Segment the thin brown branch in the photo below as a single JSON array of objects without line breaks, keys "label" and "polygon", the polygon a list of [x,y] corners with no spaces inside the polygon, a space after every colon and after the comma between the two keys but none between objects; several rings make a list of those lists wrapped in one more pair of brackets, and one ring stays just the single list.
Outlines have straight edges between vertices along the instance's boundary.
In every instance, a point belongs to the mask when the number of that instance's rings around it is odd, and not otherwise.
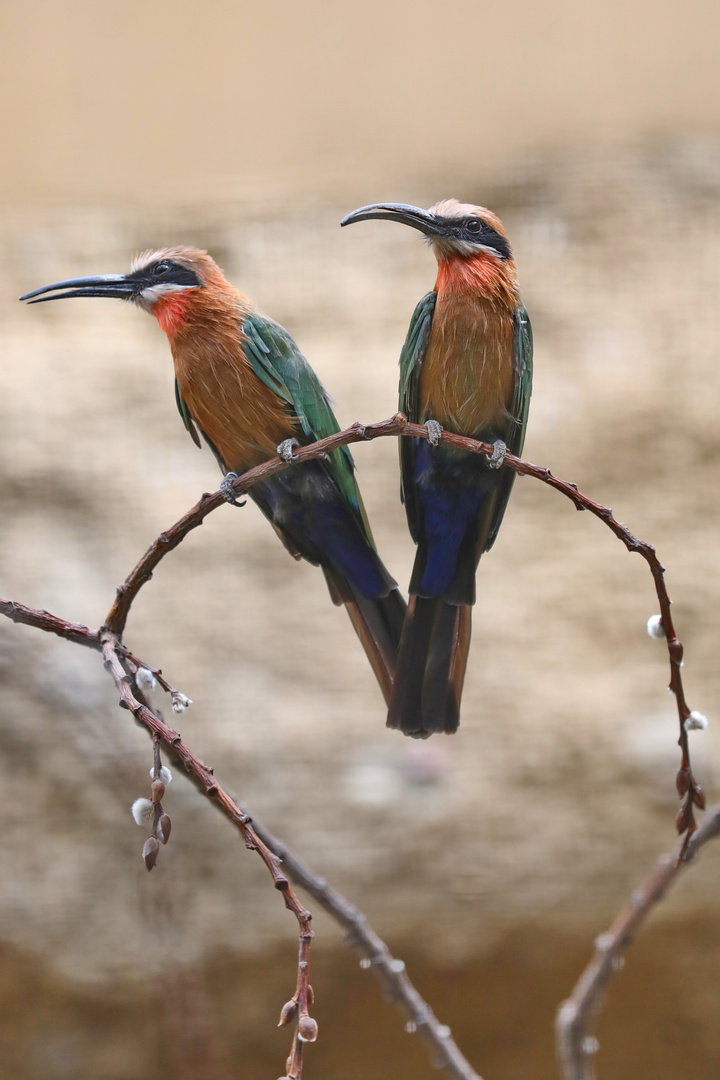
[{"label": "thin brown branch", "polygon": [[309,948],[313,935],[311,924],[312,915],[301,903],[281,869],[280,860],[263,841],[252,827],[252,820],[214,778],[213,770],[204,764],[183,741],[179,733],[170,727],[133,693],[133,677],[126,671],[122,648],[112,634],[102,632],[102,650],[106,668],[112,676],[120,695],[120,706],[130,711],[138,722],[148,730],[154,740],[158,739],[170,749],[192,775],[206,795],[213,800],[240,831],[247,848],[257,851],[271,875],[275,888],[282,893],[285,905],[296,917],[299,930],[299,958],[295,1000],[297,1004],[298,1026],[293,1039],[293,1045],[286,1072],[288,1080],[300,1080],[302,1071],[302,1030],[303,1018],[308,1018]]},{"label": "thin brown branch", "polygon": [[78,644],[101,651],[100,633],[81,624],[73,623],[52,614],[44,610],[36,610],[14,601],[0,598],[0,613],[16,623],[25,624],[56,635]]},{"label": "thin brown branch", "polygon": [[[239,827],[249,847],[259,850],[286,902],[300,923],[300,952],[295,1003],[299,1020],[307,1016],[308,988],[306,960],[311,931],[303,938],[303,918],[310,918],[291,892],[268,843],[261,850],[259,834],[251,829],[248,815],[215,783],[211,772],[184,745],[179,736],[129,691],[132,678],[123,665],[126,660],[142,664],[119,643],[133,601],[160,561],[212,512],[225,502],[221,492],[203,495],[199,503],[154,542],[120,588],[101,633],[10,601],[0,599],[0,614],[96,649],[101,647],[121,693],[121,702],[151,731],[169,745],[208,796],[214,797],[222,810]],[[677,820],[678,831],[686,836],[671,864],[665,860],[625,919],[621,916],[618,939],[622,944],[643,917],[684,863],[717,829],[716,816],[709,816],[705,825],[695,834],[694,807],[704,808],[704,794],[692,775],[686,726],[691,713],[685,698],[681,675],[683,648],[675,633],[662,566],[652,545],[638,539],[607,508],[579,492],[575,484],[556,478],[550,471],[507,453],[504,464],[518,474],[533,476],[568,497],[578,510],[586,510],[603,521],[631,552],[638,552],[648,564],[655,585],[670,662],[670,689],[676,697],[680,727],[681,763],[677,778],[678,793],[683,801]],[[455,1075],[469,1080],[476,1075],[452,1042],[448,1030],[437,1021],[404,974],[402,962],[393,959],[384,944],[368,929],[361,913],[296,861],[297,879],[343,924],[355,943],[359,944],[418,1029],[438,1051],[442,1062]],[[299,449],[290,464],[278,456],[238,477],[232,485],[239,496],[255,484],[296,463],[317,458],[344,445],[386,436],[429,437],[426,427],[409,423],[401,413],[388,420],[368,426],[357,423],[344,431]],[[494,451],[492,445],[443,431],[441,438],[446,444],[488,456]],[[562,1009],[557,1031],[573,1032],[585,1014],[583,1004],[573,1013],[575,994]],[[296,1032],[287,1075],[297,1080],[301,1073],[303,1041]],[[613,956],[605,949],[597,962],[601,964],[598,987],[610,976]],[[595,1001],[595,975],[589,981],[590,1001]],[[584,1080],[589,1073],[567,1074]],[[288,865],[295,859],[286,851]],[[577,1055],[577,1040],[571,1050]]]},{"label": "thin brown branch", "polygon": [[[139,590],[151,579],[153,571],[167,553],[179,545],[188,533],[200,526],[208,515],[227,502],[219,490],[211,494],[205,493],[194,507],[167,530],[161,533],[117,591],[116,598],[105,620],[105,628],[120,639],[124,630],[131,606]],[[252,486],[297,463],[321,457],[330,451],[351,443],[371,440],[383,436],[403,434],[409,426],[403,414],[398,414],[389,420],[368,426],[357,423],[345,430],[298,449],[291,462],[276,456],[241,475],[231,483],[237,495],[247,492]]]},{"label": "thin brown branch", "polygon": [[149,672],[161,688],[174,699],[181,694],[164,676],[161,668],[155,668],[147,664],[133,653],[122,643],[118,643],[118,648],[122,656],[132,664],[131,673],[134,667],[135,674],[139,671]]},{"label": "thin brown branch", "polygon": [[[628,551],[640,554],[650,569],[659,603],[662,623],[667,642],[670,670],[669,688],[675,696],[678,712],[681,761],[677,779],[678,792],[683,801],[677,817],[678,832],[685,835],[685,844],[677,858],[684,858],[688,840],[696,827],[694,807],[704,808],[704,795],[692,772],[686,723],[691,714],[685,698],[681,672],[684,648],[676,635],[670,609],[671,602],[664,581],[664,569],[652,545],[635,537],[626,526],[615,520],[611,509],[582,494],[576,484],[556,478],[549,469],[537,466],[508,452],[504,460],[506,466],[518,474],[532,476],[563,494],[580,510],[587,510],[605,524],[623,543]],[[186,535],[201,524],[207,516],[225,502],[221,491],[205,495],[192,509],[156,539],[118,590],[115,601],[105,620],[105,628],[120,639],[133,602],[142,586],[151,579],[153,571],[167,553],[179,545]],[[278,456],[248,471],[232,482],[236,495],[244,494],[257,483],[297,463],[318,458],[344,445],[390,436],[428,438],[425,425],[411,424],[401,412],[387,420],[369,425],[357,423],[342,431],[298,449],[291,464]],[[475,453],[491,456],[494,446],[443,430],[441,442]]]},{"label": "thin brown branch", "polygon": [[[381,981],[388,997],[397,1002],[417,1031],[434,1051],[436,1062],[458,1080],[481,1080],[454,1042],[449,1027],[440,1023],[408,977],[403,962],[393,957],[387,946],[371,927],[362,912],[311,869],[285,844],[253,820],[248,810],[217,784],[212,769],[204,765],[183,742],[180,736],[149,708],[142,693],[132,691],[132,677],[124,667],[127,659],[157,674],[157,669],[139,659],[109,633],[101,634],[57,617],[10,601],[0,600],[0,612],[17,621],[103,651],[111,674],[121,694],[121,702],[153,736],[155,778],[159,768],[156,751],[162,741],[173,759],[183,764],[191,780],[240,831],[247,846],[259,852],[266,862],[277,888],[282,888],[279,867],[281,861],[291,880],[309,893],[345,929],[347,942],[360,950]],[[311,936],[301,931],[299,941],[298,979],[291,1009],[293,1019],[307,1015],[310,998],[308,959]],[[295,1033],[291,1057],[302,1055],[303,1043]],[[271,852],[271,863],[267,862],[263,851]],[[254,835],[255,840],[248,843],[248,834]],[[300,1014],[301,999],[305,1007]]]},{"label": "thin brown branch", "polygon": [[280,858],[291,880],[312,896],[315,901],[346,930],[346,943],[359,949],[382,984],[386,997],[396,1002],[406,1015],[408,1022],[408,1030],[417,1032],[432,1049],[437,1067],[446,1069],[457,1080],[481,1080],[453,1040],[450,1028],[440,1022],[408,977],[402,960],[393,957],[385,942],[376,934],[361,911],[315,872],[286,845],[254,819],[253,823],[256,832],[273,852]]},{"label": "thin brown branch", "polygon": [[564,1080],[594,1080],[595,1074],[591,1061],[597,1045],[589,1029],[600,1011],[602,991],[612,976],[622,965],[625,951],[654,906],[662,899],[682,870],[708,841],[720,835],[720,805],[709,810],[702,824],[689,839],[682,842],[677,853],[662,855],[656,868],[631,895],[628,903],[618,915],[608,930],[596,939],[594,956],[578,981],[571,995],[559,1008],[556,1019],[556,1039]]}]

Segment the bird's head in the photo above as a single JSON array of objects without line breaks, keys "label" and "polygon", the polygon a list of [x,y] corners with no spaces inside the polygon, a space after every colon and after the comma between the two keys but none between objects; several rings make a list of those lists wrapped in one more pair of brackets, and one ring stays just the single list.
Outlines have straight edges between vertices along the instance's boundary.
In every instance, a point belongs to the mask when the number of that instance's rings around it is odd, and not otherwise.
[{"label": "bird's head", "polygon": [[347,215],[341,222],[342,226],[361,221],[377,219],[396,221],[416,229],[422,233],[436,256],[439,266],[439,274],[436,289],[447,288],[490,294],[503,294],[512,303],[516,297],[517,282],[512,253],[503,225],[495,214],[483,207],[448,199],[438,202],[428,210],[401,203],[381,203],[365,206]]},{"label": "bird's head", "polygon": [[220,269],[206,251],[181,246],[172,248],[145,251],[134,259],[129,273],[124,275],[101,275],[65,280],[25,293],[20,299],[35,303],[71,297],[105,297],[129,300],[156,316],[162,328],[171,336],[192,316],[193,311],[208,293],[229,287]]},{"label": "bird's head", "polygon": [[414,228],[423,233],[439,260],[453,256],[472,257],[482,253],[498,260],[512,260],[512,253],[505,231],[498,217],[484,207],[457,202],[454,198],[438,202],[428,210],[406,204],[394,203],[381,203],[368,205],[350,213],[341,222],[342,227],[363,220],[380,219],[396,221]]}]

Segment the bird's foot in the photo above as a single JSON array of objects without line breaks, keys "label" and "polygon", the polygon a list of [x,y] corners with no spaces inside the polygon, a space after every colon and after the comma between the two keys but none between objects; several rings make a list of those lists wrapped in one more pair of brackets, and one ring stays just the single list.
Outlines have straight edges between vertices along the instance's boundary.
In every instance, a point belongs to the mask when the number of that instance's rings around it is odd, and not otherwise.
[{"label": "bird's foot", "polygon": [[428,441],[431,446],[435,447],[441,442],[442,427],[436,420],[430,419],[425,424],[428,434]]},{"label": "bird's foot", "polygon": [[507,451],[507,445],[501,440],[496,440],[493,445],[493,451],[487,460],[489,467],[494,469],[498,469],[503,465]]},{"label": "bird's foot", "polygon": [[290,463],[294,461],[296,456],[293,453],[293,448],[300,445],[297,439],[293,438],[289,438],[282,441],[276,448],[278,456],[280,456],[285,462]]},{"label": "bird's foot", "polygon": [[229,471],[225,476],[220,485],[220,491],[224,499],[233,506],[242,507],[246,504],[246,500],[238,501],[237,494],[231,482],[237,479],[239,474],[233,471]]}]

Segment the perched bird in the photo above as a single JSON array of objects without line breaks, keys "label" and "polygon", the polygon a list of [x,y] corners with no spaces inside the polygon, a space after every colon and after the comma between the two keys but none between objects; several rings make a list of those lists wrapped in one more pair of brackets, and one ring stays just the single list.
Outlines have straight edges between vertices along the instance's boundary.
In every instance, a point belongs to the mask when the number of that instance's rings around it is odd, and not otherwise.
[{"label": "perched bird", "polygon": [[[230,284],[212,258],[204,251],[182,246],[142,253],[134,260],[129,274],[86,277],[51,284],[20,297],[33,303],[68,297],[113,297],[131,301],[154,315],[168,338],[174,362],[176,402],[185,427],[199,447],[202,434],[226,476],[221,489],[230,503],[236,500],[229,480],[278,453],[290,461],[293,445],[310,443],[340,430],[323,387],[287,331],[258,310],[249,299]],[[285,470],[252,487],[250,493],[292,555],[322,566],[333,602],[345,605],[387,702],[394,677],[397,649],[407,606],[377,553],[355,478],[353,460],[346,446],[326,456]]]},{"label": "perched bird", "polygon": [[[404,204],[383,203],[363,207],[346,216],[341,225],[372,219],[387,219],[409,225],[424,234],[437,259],[438,271],[435,287],[416,306],[400,358],[400,408],[411,421],[427,425],[429,439],[401,438],[400,443],[402,490],[410,531],[418,548],[411,578],[409,606],[401,638],[396,677],[389,706],[388,725],[416,737],[456,732],[471,632],[471,607],[475,601],[475,574],[480,557],[495,541],[513,484],[514,474],[502,466],[507,449],[518,455],[523,447],[531,392],[532,342],[530,322],[519,297],[516,269],[504,228],[496,216],[483,207],[446,200],[427,210]],[[494,444],[492,459],[439,444],[440,428]]]}]

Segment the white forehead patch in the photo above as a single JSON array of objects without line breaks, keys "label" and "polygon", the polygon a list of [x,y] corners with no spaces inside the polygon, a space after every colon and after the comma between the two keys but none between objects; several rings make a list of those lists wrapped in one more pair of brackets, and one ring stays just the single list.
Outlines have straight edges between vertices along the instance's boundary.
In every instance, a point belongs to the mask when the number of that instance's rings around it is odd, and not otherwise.
[{"label": "white forehead patch", "polygon": [[143,270],[155,262],[159,261],[163,258],[167,257],[167,252],[160,250],[147,250],[136,255],[131,262],[130,271],[132,273]]},{"label": "white forehead patch", "polygon": [[446,218],[456,219],[460,219],[471,216],[478,216],[477,211],[484,209],[471,204],[464,204],[455,199],[449,199],[440,201],[430,208],[429,212]]}]

